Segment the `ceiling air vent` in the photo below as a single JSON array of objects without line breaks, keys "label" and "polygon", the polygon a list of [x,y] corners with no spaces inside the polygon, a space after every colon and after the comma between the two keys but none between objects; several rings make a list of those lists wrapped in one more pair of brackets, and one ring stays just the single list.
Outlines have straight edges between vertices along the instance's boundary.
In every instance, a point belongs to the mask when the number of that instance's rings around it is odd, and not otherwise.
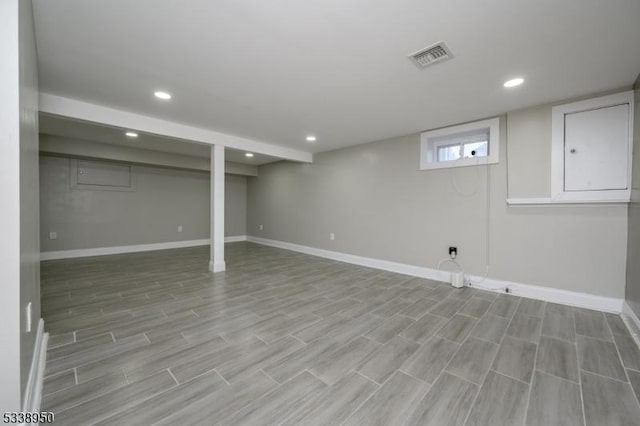
[{"label": "ceiling air vent", "polygon": [[437,43],[420,50],[408,56],[418,67],[422,69],[449,59],[454,58],[450,50],[443,41]]}]

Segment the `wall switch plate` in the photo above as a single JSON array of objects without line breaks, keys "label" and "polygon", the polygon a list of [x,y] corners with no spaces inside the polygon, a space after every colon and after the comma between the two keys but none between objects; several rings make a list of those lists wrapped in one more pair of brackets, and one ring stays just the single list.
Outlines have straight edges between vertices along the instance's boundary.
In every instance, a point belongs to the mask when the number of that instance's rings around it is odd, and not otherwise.
[{"label": "wall switch plate", "polygon": [[183,233],[183,226],[181,225],[180,224],[177,228],[177,232],[181,233],[182,231]]},{"label": "wall switch plate", "polygon": [[330,233],[329,235],[329,239],[333,241],[334,239],[335,241],[335,235],[334,233]]},{"label": "wall switch plate", "polygon": [[261,223],[259,226],[259,230],[263,230],[263,226]]},{"label": "wall switch plate", "polygon": [[50,232],[49,235],[49,239],[52,240],[56,240],[57,238],[57,232]]}]

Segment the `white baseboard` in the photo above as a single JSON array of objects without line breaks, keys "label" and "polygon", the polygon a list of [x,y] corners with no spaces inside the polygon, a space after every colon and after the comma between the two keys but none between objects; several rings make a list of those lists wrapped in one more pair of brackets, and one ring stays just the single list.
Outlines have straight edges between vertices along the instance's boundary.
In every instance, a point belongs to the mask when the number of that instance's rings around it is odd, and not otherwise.
[{"label": "white baseboard", "polygon": [[[619,314],[622,311],[623,299],[613,298],[578,292],[536,285],[526,284],[488,278],[479,284],[472,284],[473,287],[490,291],[505,293],[508,287],[509,293],[518,296],[578,307],[603,311]],[[472,276],[472,281],[478,282],[482,280],[482,277]]]},{"label": "white baseboard", "polygon": [[226,270],[226,262],[219,262],[213,263],[215,262],[211,261],[209,263],[209,271],[216,273],[217,272],[222,272]]},{"label": "white baseboard", "polygon": [[[529,298],[586,308],[618,313],[622,311],[623,299],[611,298],[584,293],[534,285],[518,283],[487,278],[480,284],[473,284],[474,287],[485,290],[504,293],[506,288],[509,288],[511,294]],[[339,261],[413,276],[447,282],[449,278],[446,272],[434,269],[388,261],[321,249],[270,239],[248,236],[246,240],[258,244],[280,248]],[[472,276],[471,280],[476,282],[480,281],[481,277]]]},{"label": "white baseboard", "polygon": [[439,272],[433,269],[416,266],[371,258],[315,248],[281,241],[248,236],[247,241],[263,245],[275,247],[339,261],[403,274],[441,281],[446,281],[447,274],[444,272]]},{"label": "white baseboard", "polygon": [[33,356],[23,400],[22,412],[39,412],[41,404],[42,397],[43,381],[46,362],[46,357],[49,334],[44,332],[44,320],[40,319],[38,326],[34,348]]},{"label": "white baseboard", "polygon": [[[119,254],[180,248],[208,245],[210,244],[210,239],[201,239],[197,240],[193,240],[170,242],[146,244],[108,247],[55,251],[41,252],[41,260],[53,260],[97,256]],[[241,236],[235,236],[225,237],[225,243],[243,241],[247,241],[247,236],[243,235]]]},{"label": "white baseboard", "polygon": [[121,246],[82,249],[42,252],[41,255],[41,260],[52,260],[73,258],[97,256],[138,252],[150,251],[189,247],[207,245],[211,244],[209,239],[203,239],[199,240],[193,240],[170,242],[146,244]]},{"label": "white baseboard", "polygon": [[231,236],[225,237],[225,243],[239,242],[243,241],[247,241],[247,236],[245,235],[240,235],[238,236]]}]

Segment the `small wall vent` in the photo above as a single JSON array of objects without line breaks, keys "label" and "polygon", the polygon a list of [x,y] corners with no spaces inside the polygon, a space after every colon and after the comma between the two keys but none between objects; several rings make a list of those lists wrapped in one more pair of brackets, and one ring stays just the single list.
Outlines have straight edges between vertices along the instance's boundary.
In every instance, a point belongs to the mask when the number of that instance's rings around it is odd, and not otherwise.
[{"label": "small wall vent", "polygon": [[434,44],[409,55],[409,57],[415,64],[418,68],[422,69],[453,58],[453,56],[447,45],[442,41]]}]

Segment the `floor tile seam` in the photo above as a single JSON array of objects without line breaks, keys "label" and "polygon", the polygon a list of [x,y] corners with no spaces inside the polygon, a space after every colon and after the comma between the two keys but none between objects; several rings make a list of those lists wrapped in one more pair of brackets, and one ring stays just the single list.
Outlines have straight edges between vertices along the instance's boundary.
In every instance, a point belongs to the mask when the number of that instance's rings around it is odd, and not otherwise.
[{"label": "floor tile seam", "polygon": [[557,335],[546,334],[541,331],[540,337],[550,338],[553,339],[562,341],[568,343],[572,344],[572,345],[577,343],[577,337],[576,340],[569,340]]},{"label": "floor tile seam", "polygon": [[[581,334],[576,332],[576,344],[578,340],[578,337],[586,338],[600,341],[601,342],[611,343],[615,343],[615,339],[609,340],[603,339],[598,337]],[[559,339],[562,340],[564,339]]]},{"label": "floor tile seam", "polygon": [[[478,386],[477,391],[471,404],[464,421],[463,424],[466,424],[469,420],[471,414],[479,396],[489,376],[489,373],[496,359],[501,346],[505,338],[506,333],[512,322],[516,312],[522,302],[523,299],[520,299],[514,313],[509,320],[509,322],[505,328],[504,333],[501,338],[497,348],[489,364],[489,368],[485,374],[482,380],[482,384]],[[528,404],[529,395],[527,395],[527,402]],[[526,419],[526,410],[524,416]],[[484,314],[487,315],[487,313]]]},{"label": "floor tile seam", "polygon": [[499,371],[492,368],[490,368],[489,371],[501,376],[518,382],[527,386],[529,386],[532,384],[516,377],[511,376],[508,374]]},{"label": "floor tile seam", "polygon": [[[90,398],[86,400],[81,401],[62,410],[56,412],[56,417],[60,413],[64,413],[75,408],[85,404],[89,403],[110,393],[124,388],[130,385],[127,378],[125,373],[125,384],[122,385],[108,391],[101,393]],[[115,412],[102,418],[106,418],[118,414]],[[164,390],[166,391],[173,388],[173,386],[168,389]],[[66,390],[71,389],[70,387]],[[159,393],[163,393],[163,391]],[[149,399],[150,397],[145,399]],[[85,383],[87,382],[82,382]]]},{"label": "floor tile seam", "polygon": [[[174,381],[176,385],[180,385],[180,383],[177,379],[173,373],[170,368],[166,368],[166,370],[171,377]],[[125,376],[126,378],[126,371],[123,369]],[[127,381],[128,383],[128,378]],[[224,378],[223,379],[224,381]]]},{"label": "floor tile seam", "polygon": [[262,373],[277,386],[281,385],[281,384],[286,382],[287,381],[281,382],[283,383],[278,382],[275,378],[265,371],[264,368],[261,368],[257,371],[259,371]]},{"label": "floor tile seam", "polygon": [[[443,372],[447,371],[448,374],[452,374],[447,369],[457,354],[461,349],[463,344],[471,337],[470,332],[461,343],[457,343],[459,342],[454,342],[450,340],[438,335],[439,331],[446,325],[446,323],[436,331],[433,335],[445,340],[449,342],[454,343],[459,346],[454,354],[450,358],[447,363],[443,368],[438,375],[434,380],[434,385],[438,381]],[[468,382],[472,383],[477,386],[478,385],[470,381]],[[495,300],[490,307],[490,309],[494,302],[495,304]]]},{"label": "floor tile seam", "polygon": [[382,388],[395,374],[390,375],[382,384],[379,384],[374,380],[370,378],[361,372],[354,369],[358,375],[359,374],[366,379],[375,384],[378,388],[373,392],[360,404],[356,407],[353,411],[345,420],[340,423],[341,426],[348,422],[348,420],[356,414],[360,409],[362,407],[379,392]]},{"label": "floor tile seam", "polygon": [[573,322],[574,333],[576,336],[575,342],[573,342],[574,347],[576,351],[576,359],[578,371],[578,382],[579,392],[581,404],[582,417],[583,425],[587,425],[586,418],[586,408],[584,400],[584,396],[582,382],[582,375],[580,372],[580,367],[579,362],[580,364],[578,353],[578,343],[577,345],[578,340],[577,325],[576,313],[574,309],[571,309],[572,316]]},{"label": "floor tile seam", "polygon": [[[74,369],[98,362],[101,362],[122,354],[127,351],[122,351],[124,352],[119,352],[109,356],[103,358],[99,358],[91,361],[80,363],[82,364],[77,364],[63,370],[47,376],[44,376],[45,378],[54,376],[63,372],[63,371],[67,371],[73,368]],[[77,354],[69,354],[69,355],[51,360],[47,361],[57,361],[65,359],[70,357],[77,356]],[[128,338],[138,336],[137,335],[126,337]],[[92,349],[87,349],[88,352]]]},{"label": "floor tile seam", "polygon": [[[612,344],[614,346],[618,360],[623,370],[628,383],[630,384],[631,382],[627,373],[626,370],[625,364],[622,358],[619,348],[614,338],[613,342],[582,335],[584,337],[599,341],[600,342]],[[576,349],[578,356],[578,369],[590,373],[595,374],[602,377],[608,378],[624,383],[624,381],[619,380],[619,379],[595,372],[589,370],[580,366],[581,362],[578,341],[576,338]],[[638,404],[640,405],[640,401],[637,399]]]},{"label": "floor tile seam", "polygon": [[579,367],[579,373],[583,373],[582,372],[598,376],[601,378],[608,379],[624,385],[631,385],[630,382],[621,380],[616,378],[612,377],[599,373],[595,372]]}]

